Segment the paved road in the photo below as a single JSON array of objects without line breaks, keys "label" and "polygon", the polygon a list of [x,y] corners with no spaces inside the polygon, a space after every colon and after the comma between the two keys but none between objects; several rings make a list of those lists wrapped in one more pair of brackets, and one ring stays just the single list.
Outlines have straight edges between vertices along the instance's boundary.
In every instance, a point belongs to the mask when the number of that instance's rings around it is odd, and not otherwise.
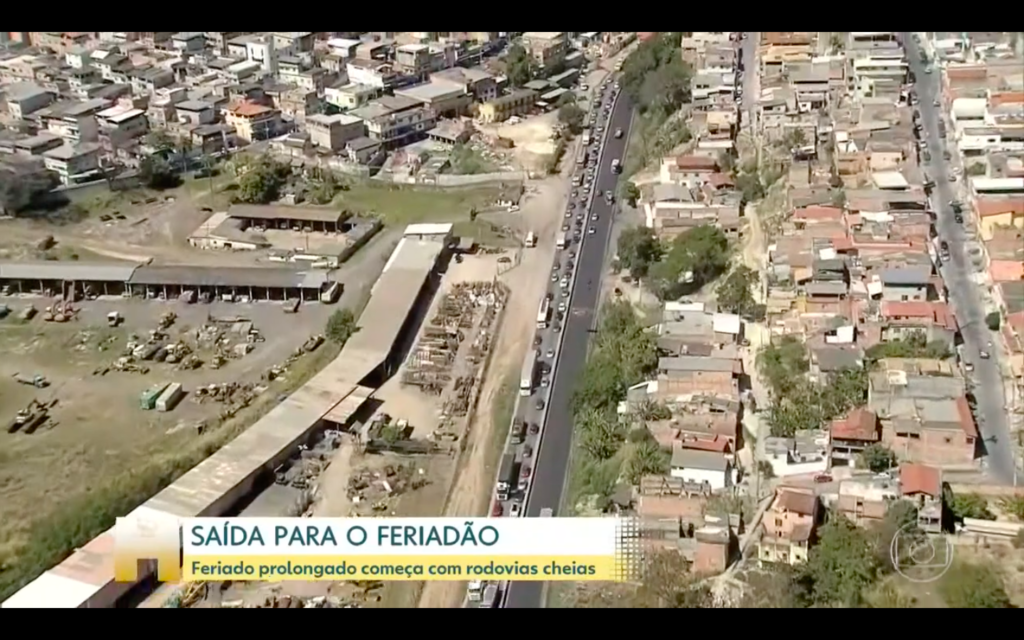
[{"label": "paved road", "polygon": [[[952,260],[942,265],[941,269],[964,340],[964,359],[974,364],[973,378],[980,430],[985,440],[988,471],[996,481],[1006,484],[1014,483],[1014,453],[1008,426],[1009,421],[999,360],[1001,349],[986,346],[992,341],[1000,339],[991,333],[985,324],[985,307],[980,295],[979,285],[971,279],[971,261],[965,250],[967,239],[963,226],[956,223],[949,203],[957,198],[956,189],[949,179],[949,164],[942,158],[945,145],[937,127],[942,115],[932,102],[940,92],[941,69],[926,74],[919,56],[919,48],[909,33],[903,33],[910,68],[914,72],[922,122],[932,160],[925,164],[925,171],[936,184],[931,199],[936,214],[939,237],[948,242]],[[980,359],[979,351],[986,351],[993,356],[989,359]],[[963,215],[971,216],[966,206]],[[952,139],[952,131],[946,131]]]},{"label": "paved road", "polygon": [[[602,197],[595,197],[589,214],[599,216],[594,235],[586,235],[578,256],[579,264],[576,280],[572,286],[571,306],[563,328],[565,333],[549,397],[548,412],[543,428],[543,437],[536,461],[531,492],[525,516],[538,517],[542,509],[551,508],[557,516],[569,466],[573,430],[570,403],[576,380],[580,375],[586,358],[588,341],[596,323],[604,261],[612,220],[613,206],[609,206]],[[632,113],[632,105],[626,94],[621,94],[605,128],[612,134],[607,137],[596,179],[596,194],[608,190],[615,192],[618,178],[610,169],[613,158],[623,159]],[[538,582],[510,583],[505,601],[505,608],[541,608],[545,583]],[[621,139],[614,138],[613,134],[618,127],[625,132]]]},{"label": "paved road", "polygon": [[760,85],[756,54],[760,32],[745,32],[746,38],[741,41],[740,56],[743,63],[743,71],[741,107],[744,123],[756,125],[753,121],[760,92]]}]

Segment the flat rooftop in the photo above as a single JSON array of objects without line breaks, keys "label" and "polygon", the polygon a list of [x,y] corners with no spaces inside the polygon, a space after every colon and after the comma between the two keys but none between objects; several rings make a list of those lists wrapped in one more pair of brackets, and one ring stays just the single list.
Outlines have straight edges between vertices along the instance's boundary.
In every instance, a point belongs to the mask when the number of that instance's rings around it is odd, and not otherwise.
[{"label": "flat rooftop", "polygon": [[149,285],[154,286],[171,285],[194,286],[247,287],[321,289],[329,280],[328,273],[321,271],[302,271],[284,268],[232,267],[156,266],[146,265],[137,268],[129,281],[133,285]]},{"label": "flat rooftop", "polygon": [[326,222],[341,223],[349,214],[336,209],[326,208],[278,205],[264,205],[234,204],[229,207],[228,216],[234,218],[273,220],[294,220],[314,222]]},{"label": "flat rooftop", "polygon": [[41,280],[99,282],[114,282],[127,283],[140,265],[131,263],[117,262],[81,262],[27,261],[25,262],[0,262],[0,280]]}]

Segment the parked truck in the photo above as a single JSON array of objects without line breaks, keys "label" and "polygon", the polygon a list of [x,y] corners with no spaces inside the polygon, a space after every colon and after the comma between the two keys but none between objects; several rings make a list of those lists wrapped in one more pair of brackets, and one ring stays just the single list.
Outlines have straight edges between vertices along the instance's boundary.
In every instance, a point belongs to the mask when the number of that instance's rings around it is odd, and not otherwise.
[{"label": "parked truck", "polygon": [[505,453],[501,462],[496,492],[498,500],[503,501],[508,500],[510,494],[516,482],[515,455],[512,453]]}]

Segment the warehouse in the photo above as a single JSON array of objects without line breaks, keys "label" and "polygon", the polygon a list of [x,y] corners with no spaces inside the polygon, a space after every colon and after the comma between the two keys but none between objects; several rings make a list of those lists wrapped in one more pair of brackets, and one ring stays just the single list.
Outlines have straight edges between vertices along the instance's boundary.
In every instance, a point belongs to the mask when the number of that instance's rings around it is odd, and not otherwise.
[{"label": "warehouse", "polygon": [[206,296],[236,301],[279,301],[293,299],[304,301],[315,301],[333,284],[327,273],[322,271],[301,271],[283,268],[164,266],[145,265],[136,268],[129,281],[131,295],[153,299],[174,299],[191,290],[198,297]]},{"label": "warehouse", "polygon": [[100,263],[42,261],[38,262],[0,262],[0,295],[33,294],[49,296],[68,296],[74,299],[104,295],[126,295],[129,289],[128,283],[138,265],[129,263]]},{"label": "warehouse", "polygon": [[[389,259],[358,322],[358,329],[331,363],[247,430],[126,516],[150,522],[191,517],[225,517],[278,466],[328,426],[347,425],[371,399],[377,386],[398,366],[415,337],[417,325],[429,306],[450,237],[452,224],[438,225],[411,225]],[[110,530],[84,546],[67,559],[40,576],[2,604],[0,608],[112,608],[135,585],[114,582],[113,539]],[[143,563],[142,575],[153,574],[153,562]],[[191,270],[206,273],[234,271],[230,269]],[[242,271],[279,271],[271,269],[251,269]],[[158,267],[139,267],[139,272]]]},{"label": "warehouse", "polygon": [[321,232],[336,233],[349,231],[345,222],[350,215],[346,212],[329,208],[271,205],[255,205],[235,204],[228,209],[228,218],[243,221],[243,229],[276,229],[306,232]]}]

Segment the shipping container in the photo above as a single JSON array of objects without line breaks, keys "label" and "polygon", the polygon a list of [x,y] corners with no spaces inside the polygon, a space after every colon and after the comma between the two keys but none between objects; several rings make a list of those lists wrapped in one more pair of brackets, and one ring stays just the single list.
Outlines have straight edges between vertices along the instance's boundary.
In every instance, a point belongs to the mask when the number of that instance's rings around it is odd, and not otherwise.
[{"label": "shipping container", "polygon": [[156,401],[155,408],[159,411],[164,412],[171,411],[183,397],[184,394],[181,383],[172,383],[166,388]]},{"label": "shipping container", "polygon": [[144,392],[140,395],[140,408],[144,410],[153,410],[155,407],[158,399],[167,387],[169,383],[164,383],[152,387]]}]

